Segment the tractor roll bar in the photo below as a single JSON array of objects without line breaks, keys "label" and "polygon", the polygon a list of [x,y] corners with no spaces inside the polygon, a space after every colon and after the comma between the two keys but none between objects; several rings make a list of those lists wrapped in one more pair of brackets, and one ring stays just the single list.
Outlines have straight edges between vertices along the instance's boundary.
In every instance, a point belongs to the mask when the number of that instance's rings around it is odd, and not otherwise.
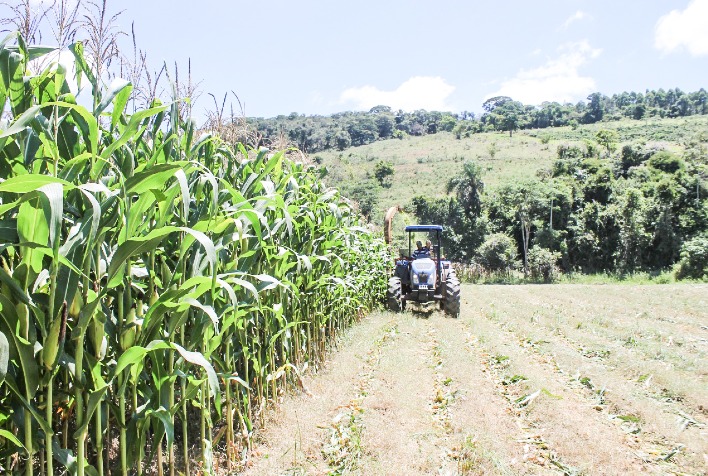
[{"label": "tractor roll bar", "polygon": [[407,232],[409,237],[409,256],[411,253],[411,232],[430,232],[435,231],[437,240],[438,247],[437,260],[437,265],[438,283],[441,283],[442,278],[441,257],[442,253],[441,238],[441,232],[444,231],[444,227],[440,225],[409,225],[405,227],[405,232]]},{"label": "tractor roll bar", "polygon": [[443,226],[439,225],[409,225],[405,227],[405,232],[417,232],[436,231],[440,232],[444,231]]}]

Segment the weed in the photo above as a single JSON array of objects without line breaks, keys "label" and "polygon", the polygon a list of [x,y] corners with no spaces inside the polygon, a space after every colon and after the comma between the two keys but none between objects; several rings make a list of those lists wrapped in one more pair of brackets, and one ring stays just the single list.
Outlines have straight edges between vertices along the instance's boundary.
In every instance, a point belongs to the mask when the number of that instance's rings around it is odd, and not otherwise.
[{"label": "weed", "polygon": [[472,474],[478,468],[480,457],[476,439],[470,435],[466,435],[463,443],[457,455],[456,454],[458,472],[462,475]]},{"label": "weed", "polygon": [[502,380],[502,384],[505,385],[512,385],[517,383],[521,381],[527,380],[527,377],[526,377],[522,375],[513,375]]},{"label": "weed", "polygon": [[633,347],[637,345],[637,341],[634,336],[628,336],[624,341],[624,346],[629,347]]}]

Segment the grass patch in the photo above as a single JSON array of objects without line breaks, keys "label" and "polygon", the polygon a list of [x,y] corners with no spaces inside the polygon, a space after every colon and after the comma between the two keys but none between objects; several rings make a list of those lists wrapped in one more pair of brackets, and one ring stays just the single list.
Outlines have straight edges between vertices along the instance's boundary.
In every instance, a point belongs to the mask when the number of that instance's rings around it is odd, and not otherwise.
[{"label": "grass patch", "polygon": [[[557,280],[552,284],[595,285],[611,285],[618,284],[631,286],[636,285],[692,284],[698,284],[706,281],[688,279],[676,280],[674,273],[669,271],[661,272],[611,273],[596,273],[592,274],[574,273],[559,274]],[[484,273],[467,273],[458,270],[462,267],[457,267],[457,275],[461,282],[485,285],[519,285],[550,284],[530,277],[524,277],[521,271],[507,271]]]}]

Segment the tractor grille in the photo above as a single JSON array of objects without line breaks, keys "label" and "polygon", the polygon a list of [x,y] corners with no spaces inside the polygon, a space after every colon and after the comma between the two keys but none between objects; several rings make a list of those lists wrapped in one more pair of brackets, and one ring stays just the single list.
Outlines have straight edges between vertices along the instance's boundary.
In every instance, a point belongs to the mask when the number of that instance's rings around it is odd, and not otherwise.
[{"label": "tractor grille", "polygon": [[419,273],[419,282],[425,284],[429,283],[428,282],[429,274],[427,273]]}]

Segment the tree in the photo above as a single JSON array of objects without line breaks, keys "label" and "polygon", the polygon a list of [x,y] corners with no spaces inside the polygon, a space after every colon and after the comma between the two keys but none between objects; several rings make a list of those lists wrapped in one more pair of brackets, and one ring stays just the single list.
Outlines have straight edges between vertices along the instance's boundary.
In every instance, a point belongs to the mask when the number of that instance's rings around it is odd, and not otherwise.
[{"label": "tree", "polygon": [[643,195],[641,191],[635,188],[629,188],[625,192],[619,203],[620,244],[620,254],[619,258],[620,264],[625,271],[633,271],[642,263],[642,255],[649,241],[650,237],[646,232],[644,226],[644,219],[645,203]]},{"label": "tree", "polygon": [[391,113],[379,113],[375,118],[375,122],[377,129],[379,139],[386,139],[392,137],[395,125],[394,119]]},{"label": "tree", "polygon": [[373,114],[379,114],[384,113],[391,114],[391,108],[388,106],[383,105],[379,105],[371,108],[369,112]]},{"label": "tree", "polygon": [[648,165],[653,168],[668,173],[673,174],[685,168],[685,162],[679,157],[666,150],[662,150],[652,155],[648,162]]},{"label": "tree", "polygon": [[460,204],[454,197],[434,199],[427,197],[418,196],[413,198],[412,203],[413,211],[417,218],[419,223],[435,223],[444,224],[445,230],[443,237],[443,246],[446,257],[455,261],[468,262],[477,252],[487,233],[488,225],[483,216],[471,221],[467,218]]},{"label": "tree", "polygon": [[338,150],[343,150],[351,146],[351,142],[352,143],[350,134],[346,131],[340,130],[335,136],[335,143]]},{"label": "tree", "polygon": [[512,98],[505,96],[497,96],[488,99],[484,102],[482,106],[484,110],[488,113],[493,112],[497,108],[508,102],[513,101]]},{"label": "tree", "polygon": [[380,185],[384,187],[391,187],[391,177],[394,175],[395,171],[392,164],[390,162],[380,161],[375,164],[374,170],[374,174]]},{"label": "tree", "polygon": [[583,116],[583,122],[587,124],[595,123],[601,121],[604,115],[604,109],[602,99],[602,94],[598,92],[597,93],[593,93],[587,97],[589,103],[585,112]]},{"label": "tree", "polygon": [[485,201],[488,208],[488,215],[495,229],[517,237],[517,242],[523,254],[525,275],[528,273],[528,254],[532,233],[548,220],[549,190],[542,182],[533,181],[514,183],[500,187],[489,200]]},{"label": "tree", "polygon": [[480,216],[481,212],[482,204],[481,196],[484,189],[484,183],[482,180],[482,167],[472,161],[466,161],[463,166],[463,171],[462,175],[450,179],[447,185],[447,194],[456,191],[456,196],[458,201],[462,206],[466,216],[471,220]]},{"label": "tree", "polygon": [[359,210],[367,219],[371,220],[372,214],[375,210],[378,204],[378,185],[370,180],[357,183],[351,191],[351,198],[358,202]]},{"label": "tree", "polygon": [[685,242],[681,248],[679,264],[675,275],[679,279],[691,278],[698,279],[706,279],[708,276],[708,232],[705,232]]},{"label": "tree", "polygon": [[610,130],[602,129],[596,133],[595,137],[598,143],[607,150],[608,157],[616,149],[616,145],[619,139],[618,133],[614,130]]},{"label": "tree", "polygon": [[457,123],[457,119],[449,114],[445,114],[440,121],[440,127],[439,125],[440,130],[448,132],[452,131],[455,127]]},{"label": "tree", "polygon": [[556,278],[559,271],[557,265],[558,261],[561,257],[561,253],[552,251],[548,249],[538,246],[533,246],[529,251],[529,255],[528,260],[532,279],[537,280],[541,280],[546,283],[553,282]]},{"label": "tree", "polygon": [[518,130],[522,121],[523,113],[523,106],[520,102],[514,101],[507,101],[501,106],[496,108],[494,112],[501,116],[499,123],[500,130],[509,132],[511,138],[513,131]]}]

